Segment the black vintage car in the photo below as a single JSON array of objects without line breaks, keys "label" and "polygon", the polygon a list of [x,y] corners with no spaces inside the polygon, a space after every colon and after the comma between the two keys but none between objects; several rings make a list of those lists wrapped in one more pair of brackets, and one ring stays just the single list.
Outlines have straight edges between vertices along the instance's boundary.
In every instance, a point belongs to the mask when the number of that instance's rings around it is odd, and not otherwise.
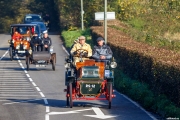
[{"label": "black vintage car", "polygon": [[43,17],[42,19],[41,15],[35,14],[26,14],[24,18],[24,23],[38,22],[43,22]]},{"label": "black vintage car", "polygon": [[[109,60],[107,62],[101,61],[97,61],[93,59],[85,60],[86,61],[77,62],[75,68],[72,61],[72,59],[69,55],[69,57],[67,57],[65,61],[66,61],[65,66],[66,70],[65,75],[65,81],[67,88],[68,89],[64,89],[64,92],[66,92],[67,103],[66,104],[70,106],[72,108],[74,99],[75,100],[107,100],[109,103],[108,107],[110,110],[111,106],[112,98],[116,97],[115,96],[113,93],[114,72],[113,69],[116,68],[117,64],[115,61],[115,59]],[[78,51],[87,52],[87,51],[82,49],[78,49]],[[82,57],[82,56],[81,52],[77,57]]]},{"label": "black vintage car", "polygon": [[[32,49],[30,43],[31,39],[35,32],[39,33],[39,38],[40,36],[40,30],[38,25],[36,24],[13,24],[10,26],[11,30],[11,39],[7,41],[9,42],[7,43],[11,44],[9,46],[9,51],[10,59],[13,60],[14,56],[17,55],[21,57],[27,56],[27,55],[32,53]],[[19,38],[13,38],[13,36],[15,32],[16,31],[17,31],[21,37]],[[27,32],[28,30],[28,34]]]}]

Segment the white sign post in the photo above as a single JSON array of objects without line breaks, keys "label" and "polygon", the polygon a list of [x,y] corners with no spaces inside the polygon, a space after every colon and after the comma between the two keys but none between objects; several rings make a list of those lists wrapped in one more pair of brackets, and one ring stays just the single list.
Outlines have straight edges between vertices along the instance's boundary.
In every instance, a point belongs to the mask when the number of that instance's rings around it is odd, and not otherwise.
[{"label": "white sign post", "polygon": [[[95,15],[95,20],[104,20],[104,12],[96,12]],[[107,20],[111,20],[115,19],[115,12],[107,12]]]},{"label": "white sign post", "polygon": [[[111,20],[115,19],[115,12],[106,12],[106,9],[105,12],[96,12],[95,15],[95,20],[104,20],[104,35],[105,43],[107,43],[107,20]],[[105,1],[106,1],[107,0],[105,0]]]}]

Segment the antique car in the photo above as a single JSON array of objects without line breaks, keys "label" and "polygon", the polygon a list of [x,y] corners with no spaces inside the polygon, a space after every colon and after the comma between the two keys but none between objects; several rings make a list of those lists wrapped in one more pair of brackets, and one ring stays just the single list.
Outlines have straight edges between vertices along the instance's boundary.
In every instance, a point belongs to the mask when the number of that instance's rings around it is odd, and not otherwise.
[{"label": "antique car", "polygon": [[[77,62],[75,67],[74,67],[72,62],[72,58],[70,56],[68,57],[67,57],[65,61],[66,61],[65,66],[66,70],[65,75],[65,85],[68,87],[63,91],[67,93],[66,94],[67,101],[66,102],[67,106],[73,107],[73,101],[76,100],[107,100],[109,104],[108,105],[109,110],[111,107],[112,98],[116,97],[115,96],[113,93],[114,74],[113,69],[116,68],[117,64],[114,58],[111,60],[99,61],[92,59],[87,60],[79,62]],[[77,51],[84,51],[86,50],[80,49]],[[79,54],[80,59],[83,57],[81,56],[83,55]]]},{"label": "antique car", "polygon": [[33,64],[37,67],[45,67],[49,64],[52,64],[52,70],[56,71],[55,70],[56,58],[56,53],[53,52],[53,46],[51,46],[49,51],[34,51],[32,55],[30,55],[30,54],[26,56],[26,61],[27,71],[29,71],[30,65],[31,64]]},{"label": "antique car", "polygon": [[[38,38],[41,38],[42,37],[42,33],[41,33],[39,25],[35,24],[12,24],[11,27],[11,38],[12,39],[8,40],[8,41],[9,45],[10,43],[9,50],[10,59],[13,60],[14,56],[17,55],[20,57],[22,57],[26,56],[30,54],[32,54],[32,49],[30,43],[31,39],[35,33],[37,34]],[[18,34],[22,37],[18,38],[13,38],[13,36],[15,32],[15,31],[19,33]]]},{"label": "antique car", "polygon": [[43,22],[43,17],[42,19],[41,15],[35,14],[26,14],[24,17],[24,23],[27,24],[25,23],[38,22]]}]

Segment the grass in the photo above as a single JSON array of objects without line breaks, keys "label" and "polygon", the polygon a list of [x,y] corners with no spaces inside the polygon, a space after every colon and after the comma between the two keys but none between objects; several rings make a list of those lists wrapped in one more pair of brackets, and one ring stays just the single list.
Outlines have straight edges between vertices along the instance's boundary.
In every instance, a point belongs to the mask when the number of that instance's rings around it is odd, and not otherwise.
[{"label": "grass", "polygon": [[90,44],[92,48],[93,44],[93,43],[91,39],[90,33],[90,29],[87,29],[83,31],[82,30],[68,31],[63,31],[62,34],[63,40],[64,38],[64,43],[67,49],[68,48],[69,49],[72,45],[75,39],[76,40],[79,36],[83,36],[82,35],[86,37],[86,43]]}]

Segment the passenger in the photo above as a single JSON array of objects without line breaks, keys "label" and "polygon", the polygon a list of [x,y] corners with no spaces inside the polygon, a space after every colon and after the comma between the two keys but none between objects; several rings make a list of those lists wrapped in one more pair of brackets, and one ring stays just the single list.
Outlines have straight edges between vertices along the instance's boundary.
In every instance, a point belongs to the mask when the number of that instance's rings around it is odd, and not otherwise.
[{"label": "passenger", "polygon": [[14,35],[13,33],[12,40],[15,40],[23,38],[22,37],[22,36],[19,32],[18,34],[18,30],[15,30]]},{"label": "passenger", "polygon": [[43,51],[49,51],[50,49],[51,44],[52,46],[52,41],[50,37],[49,37],[47,32],[44,32],[44,35],[42,39],[41,38],[42,42],[42,46],[41,47]]},{"label": "passenger", "polygon": [[35,33],[31,39],[30,44],[33,51],[41,51],[41,38],[40,40],[37,33]]},{"label": "passenger", "polygon": [[105,45],[104,41],[105,42],[103,38],[102,37],[98,37],[96,41],[97,41],[97,45],[95,47],[94,45],[93,52],[92,58],[93,58],[97,61],[105,61],[106,62],[112,58],[112,53],[113,55],[112,51],[108,45]]},{"label": "passenger", "polygon": [[[70,52],[70,53],[73,57],[73,64],[75,67],[76,63],[76,62],[80,62],[82,60],[83,61],[89,59],[90,56],[91,58],[92,54],[92,50],[90,45],[85,42],[86,40],[84,36],[80,36],[79,38],[79,42],[75,44],[74,45]],[[76,51],[79,49],[85,49],[83,50]],[[80,53],[82,55],[80,58]],[[83,51],[86,50],[87,50],[87,52]],[[79,57],[78,55],[79,53]]]}]

